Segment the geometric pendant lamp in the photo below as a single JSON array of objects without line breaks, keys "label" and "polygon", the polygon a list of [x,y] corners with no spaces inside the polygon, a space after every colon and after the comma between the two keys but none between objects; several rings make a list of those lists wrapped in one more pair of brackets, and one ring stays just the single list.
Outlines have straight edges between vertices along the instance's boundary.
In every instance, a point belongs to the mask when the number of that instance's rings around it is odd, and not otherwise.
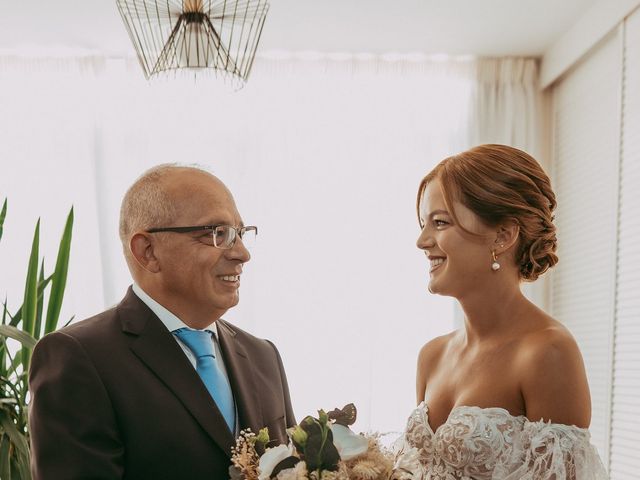
[{"label": "geometric pendant lamp", "polygon": [[147,79],[165,73],[186,71],[191,72],[209,72],[222,75],[238,86],[242,86],[246,82],[251,70],[269,5],[266,0],[115,0],[134,46]]}]

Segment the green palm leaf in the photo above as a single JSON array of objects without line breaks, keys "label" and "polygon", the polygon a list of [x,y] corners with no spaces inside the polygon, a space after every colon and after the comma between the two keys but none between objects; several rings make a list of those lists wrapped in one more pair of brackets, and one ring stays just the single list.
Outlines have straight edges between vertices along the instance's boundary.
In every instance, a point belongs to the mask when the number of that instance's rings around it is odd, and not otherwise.
[{"label": "green palm leaf", "polygon": [[[7,354],[5,342],[0,342],[0,377],[5,376],[7,372],[6,369],[6,360]],[[1,325],[6,325],[7,309],[7,302],[5,297],[2,307],[3,308],[2,319]],[[2,468],[0,463],[0,473]],[[0,439],[1,442],[1,436]],[[0,460],[1,463],[1,457]]]},{"label": "green palm leaf", "polygon": [[3,232],[3,226],[6,215],[7,209],[7,199],[5,198],[2,209],[0,212],[0,239],[2,238]]},{"label": "green palm leaf", "polygon": [[13,421],[5,410],[0,410],[0,426],[9,437],[12,443],[20,455],[29,455],[29,449],[27,441],[24,435],[19,432]]},{"label": "green palm leaf", "polygon": [[54,331],[57,327],[59,317],[66,285],[67,278],[74,217],[74,211],[72,207],[68,215],[59,247],[56,263],[55,270],[52,276],[52,284],[45,324],[45,334]]},{"label": "green palm leaf", "polygon": [[34,348],[37,341],[34,337],[23,331],[15,327],[8,325],[0,325],[0,335],[19,341],[23,346],[30,349]]},{"label": "green palm leaf", "polygon": [[[35,323],[34,330],[34,337],[39,339],[40,335],[42,322],[43,304],[44,306],[43,295],[43,290],[38,289],[37,302],[37,310]],[[44,283],[44,257],[41,263],[40,271],[38,279],[38,287]]]},{"label": "green palm leaf", "polygon": [[[28,266],[22,310],[22,320],[23,330],[33,337],[37,312],[38,294],[37,290],[38,282],[39,239],[40,223],[40,219],[38,219],[33,239],[32,247]],[[24,371],[28,371],[30,356],[30,351],[24,346],[22,350],[23,365]]]},{"label": "green palm leaf", "polygon": [[[42,301],[45,289],[52,280],[53,275],[51,275],[43,280],[45,281],[38,284],[38,302]],[[12,316],[7,312],[7,313],[11,319],[9,324],[13,326],[17,326],[22,319],[22,312],[23,308],[21,306],[16,313]]]}]

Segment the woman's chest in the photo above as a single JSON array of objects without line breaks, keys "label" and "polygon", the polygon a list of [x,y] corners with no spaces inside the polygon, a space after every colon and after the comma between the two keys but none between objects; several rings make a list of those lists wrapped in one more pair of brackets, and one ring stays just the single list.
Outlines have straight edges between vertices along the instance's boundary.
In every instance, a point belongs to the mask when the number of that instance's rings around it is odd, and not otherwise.
[{"label": "woman's chest", "polygon": [[426,467],[432,479],[464,479],[468,478],[481,479],[490,478],[496,465],[505,461],[513,454],[514,440],[522,429],[525,417],[514,417],[506,410],[499,408],[483,408],[472,406],[463,406],[455,407],[445,422],[434,431],[429,424],[430,408],[425,406],[415,412],[408,425],[406,439],[419,453],[421,464]]},{"label": "woman's chest", "polygon": [[520,378],[511,361],[492,356],[485,356],[466,359],[452,359],[432,374],[425,384],[424,400],[429,406],[429,424],[435,430],[447,420],[451,411],[457,406],[501,407],[515,416],[525,415],[525,407],[520,388]]}]

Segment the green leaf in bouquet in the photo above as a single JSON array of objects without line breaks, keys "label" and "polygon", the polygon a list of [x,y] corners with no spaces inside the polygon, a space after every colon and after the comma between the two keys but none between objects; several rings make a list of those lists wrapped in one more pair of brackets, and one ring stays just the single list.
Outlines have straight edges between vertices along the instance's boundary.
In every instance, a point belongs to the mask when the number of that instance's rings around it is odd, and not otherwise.
[{"label": "green leaf in bouquet", "polygon": [[68,271],[74,216],[73,206],[68,215],[59,247],[55,268],[53,275],[45,326],[45,334],[54,331],[57,327],[66,285]]},{"label": "green leaf in bouquet", "polygon": [[[306,447],[309,437],[314,436],[321,437],[322,434],[319,422],[314,418],[310,416],[306,416],[295,428],[291,429],[292,435],[295,430],[300,430],[295,439],[291,434],[291,439],[298,453],[304,456]],[[298,441],[303,440],[305,441]]]},{"label": "green leaf in bouquet", "polygon": [[268,428],[264,427],[259,431],[255,438],[255,442],[262,445],[263,446],[268,444],[270,440]]},{"label": "green leaf in bouquet", "polygon": [[307,432],[299,425],[298,425],[288,430],[288,432],[291,439],[298,452],[303,452],[308,438]]},{"label": "green leaf in bouquet", "polygon": [[324,470],[335,471],[339,470],[339,463],[341,459],[338,451],[333,442],[333,435],[330,429],[327,428],[327,433],[325,442],[321,451],[321,469]]},{"label": "green leaf in bouquet", "polygon": [[322,470],[337,471],[340,458],[339,454],[333,443],[333,439],[331,431],[326,423],[321,423],[318,419],[308,416],[301,422],[300,426],[308,435],[306,443],[302,450],[302,454],[310,472]]},{"label": "green leaf in bouquet", "polygon": [[284,459],[277,464],[274,468],[270,476],[270,479],[276,479],[279,473],[285,470],[293,468],[301,461],[298,457],[291,456]]},{"label": "green leaf in bouquet", "polygon": [[323,410],[319,410],[318,412],[319,416],[318,419],[319,423],[323,426],[326,426],[328,422],[329,418],[325,411]]}]

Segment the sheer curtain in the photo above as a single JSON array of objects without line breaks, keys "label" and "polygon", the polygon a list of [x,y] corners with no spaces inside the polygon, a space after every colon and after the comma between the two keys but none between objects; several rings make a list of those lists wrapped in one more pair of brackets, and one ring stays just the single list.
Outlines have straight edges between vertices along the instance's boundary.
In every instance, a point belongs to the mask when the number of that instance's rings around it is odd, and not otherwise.
[{"label": "sheer curtain", "polygon": [[[541,163],[550,176],[551,170],[543,121],[548,100],[539,87],[539,77],[538,60],[530,58],[505,57],[507,58],[486,58],[477,62],[476,79],[472,93],[473,119],[471,126],[471,144],[497,143],[510,145],[528,152]],[[533,283],[523,283],[523,292],[535,303],[544,309],[548,308],[548,274]],[[456,308],[456,319],[461,318],[462,312]]]},{"label": "sheer curtain", "polygon": [[543,153],[541,142],[542,118],[541,114],[542,98],[539,88],[538,60],[531,58],[487,58],[477,63],[477,81],[474,88],[473,98],[474,110],[474,120],[472,124],[472,135],[473,143],[501,143],[511,145],[529,152],[536,157]]},{"label": "sheer curtain", "polygon": [[53,262],[66,211],[74,203],[76,215],[67,301],[63,314],[83,318],[119,301],[130,281],[117,236],[118,203],[127,187],[144,169],[162,162],[196,163],[208,168],[230,186],[246,223],[260,226],[258,243],[243,276],[241,303],[225,317],[256,334],[276,341],[284,358],[297,416],[355,401],[360,411],[357,429],[400,430],[414,402],[415,362],[420,345],[454,326],[452,300],[427,294],[427,262],[414,245],[418,232],[414,203],[418,181],[439,159],[470,146],[473,136],[470,121],[476,114],[477,61],[403,56],[273,54],[257,58],[249,84],[240,93],[223,94],[215,84],[180,80],[146,84],[134,59],[79,58],[57,59],[2,58],[0,78],[4,87],[0,93],[0,196],[9,196],[10,208],[0,249],[0,292],[15,300],[21,296],[32,229],[38,214],[46,221],[43,236],[48,262]]}]

